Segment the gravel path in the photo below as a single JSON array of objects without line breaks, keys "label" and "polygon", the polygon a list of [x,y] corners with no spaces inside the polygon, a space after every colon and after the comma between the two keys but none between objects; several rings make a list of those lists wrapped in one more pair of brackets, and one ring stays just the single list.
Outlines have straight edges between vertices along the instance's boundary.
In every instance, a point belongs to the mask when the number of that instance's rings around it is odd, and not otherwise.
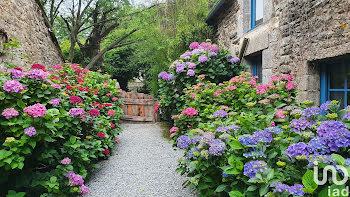
[{"label": "gravel path", "polygon": [[190,192],[189,188],[182,188],[182,184],[186,178],[175,172],[177,165],[177,160],[182,155],[181,151],[175,151],[167,140],[162,137],[162,132],[160,128],[157,124],[122,124],[123,130],[120,136],[120,142],[116,147],[116,153],[107,160],[101,162],[101,168],[95,171],[87,185],[90,190],[88,197],[176,197],[195,197],[196,195]]}]

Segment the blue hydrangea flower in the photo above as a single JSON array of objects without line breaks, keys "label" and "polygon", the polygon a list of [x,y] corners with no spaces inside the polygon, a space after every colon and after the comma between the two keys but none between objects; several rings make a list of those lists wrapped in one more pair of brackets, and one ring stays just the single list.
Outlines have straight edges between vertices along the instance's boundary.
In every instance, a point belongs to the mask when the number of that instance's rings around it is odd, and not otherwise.
[{"label": "blue hydrangea flower", "polygon": [[256,140],[254,139],[249,135],[245,135],[245,136],[238,137],[240,138],[238,139],[243,146],[254,146],[258,144]]},{"label": "blue hydrangea flower", "polygon": [[306,129],[311,127],[313,122],[309,122],[309,121],[302,117],[303,118],[297,119],[293,119],[290,124],[289,126],[294,129],[292,130],[297,133],[301,133],[301,132],[306,130]]},{"label": "blue hydrangea flower", "polygon": [[277,127],[269,127],[264,130],[267,131],[269,131],[267,132],[278,134],[283,132],[284,131],[280,128],[276,126]]},{"label": "blue hydrangea flower", "polygon": [[304,114],[303,114],[306,118],[310,118],[316,115],[320,115],[322,112],[320,108],[316,107],[308,107],[310,108],[306,108],[304,111]]},{"label": "blue hydrangea flower", "polygon": [[347,158],[345,162],[345,167],[349,167],[350,165],[350,158]]},{"label": "blue hydrangea flower", "polygon": [[300,142],[296,144],[291,144],[285,151],[288,157],[289,156],[291,158],[296,158],[298,156],[308,156],[309,154],[308,150],[308,146],[304,143],[302,142]]},{"label": "blue hydrangea flower", "polygon": [[219,127],[215,130],[218,132],[229,132],[230,131],[228,127]]},{"label": "blue hydrangea flower", "polygon": [[329,105],[331,104],[331,101],[326,101],[328,102],[323,103],[320,107],[321,110],[326,111],[329,109]]},{"label": "blue hydrangea flower", "polygon": [[209,150],[208,149],[210,155],[214,156],[218,156],[222,155],[225,151],[226,144],[221,140],[219,139],[215,139],[213,140],[208,144],[210,145]]},{"label": "blue hydrangea flower", "polygon": [[309,141],[307,145],[308,147],[308,151],[316,154],[320,154],[322,155],[330,152],[329,148],[325,139],[321,137],[315,137]]},{"label": "blue hydrangea flower", "polygon": [[215,134],[212,132],[205,132],[202,137],[201,141],[199,142],[203,144],[204,143],[208,143],[212,141],[215,137]]},{"label": "blue hydrangea flower", "polygon": [[270,185],[270,187],[274,187],[273,193],[277,193],[277,192],[281,193],[286,192],[292,195],[297,196],[304,196],[305,194],[305,192],[301,189],[304,189],[304,186],[299,184],[294,184],[293,186],[289,186],[280,182],[275,182]]},{"label": "blue hydrangea flower", "polygon": [[240,129],[240,127],[236,125],[232,125],[228,126],[229,130],[231,130],[236,131]]},{"label": "blue hydrangea flower", "polygon": [[224,133],[220,135],[219,138],[225,141],[227,141],[229,136],[229,134],[225,133]]},{"label": "blue hydrangea flower", "polygon": [[253,161],[245,163],[244,168],[244,175],[249,176],[247,177],[253,178],[255,177],[257,172],[263,173],[267,168],[267,163],[263,161],[257,160],[255,161]]},{"label": "blue hydrangea flower", "polygon": [[323,121],[317,129],[317,134],[327,141],[327,145],[330,149],[332,151],[338,151],[339,148],[344,147],[349,147],[350,145],[350,131],[348,130],[347,130],[346,126],[343,122],[339,121],[329,120],[331,121]]},{"label": "blue hydrangea flower", "polygon": [[265,131],[258,131],[254,132],[254,134],[252,136],[253,139],[258,142],[267,143],[271,143],[273,138],[272,139],[272,134],[270,132],[263,130]]},{"label": "blue hydrangea flower", "polygon": [[347,121],[350,120],[350,112],[348,112],[348,113],[344,115],[343,120]]},{"label": "blue hydrangea flower", "polygon": [[189,148],[190,143],[191,145],[191,140],[188,136],[184,135],[183,135],[179,137],[178,136],[177,143],[177,147],[182,149],[186,149]]},{"label": "blue hydrangea flower", "polygon": [[275,182],[271,184],[270,183],[270,187],[274,187],[275,189],[274,188],[273,193],[280,192],[278,193],[288,192],[289,186],[280,182]]},{"label": "blue hydrangea flower", "polygon": [[219,117],[223,118],[224,117],[228,118],[228,113],[226,111],[222,110],[217,110],[219,111],[214,112],[213,116],[215,117]]},{"label": "blue hydrangea flower", "polygon": [[268,156],[266,155],[261,151],[253,150],[252,151],[244,153],[243,154],[244,157],[249,158],[255,159],[260,158],[265,158]]},{"label": "blue hydrangea flower", "polygon": [[177,73],[181,73],[184,72],[185,67],[185,63],[179,63],[181,64],[177,64],[176,67],[176,71]]},{"label": "blue hydrangea flower", "polygon": [[203,136],[198,135],[196,135],[192,137],[192,144],[196,144],[201,141],[202,137]]},{"label": "blue hydrangea flower", "polygon": [[198,152],[198,149],[195,147],[192,148],[187,152],[186,157],[191,158],[195,157],[194,156],[194,152]]}]

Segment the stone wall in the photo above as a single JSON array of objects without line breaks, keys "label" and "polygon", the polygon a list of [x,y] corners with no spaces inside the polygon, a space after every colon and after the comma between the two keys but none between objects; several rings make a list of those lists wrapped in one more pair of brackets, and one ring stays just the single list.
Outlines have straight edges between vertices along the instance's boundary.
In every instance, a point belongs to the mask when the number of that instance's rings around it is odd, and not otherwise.
[{"label": "stone wall", "polygon": [[[250,20],[250,1],[240,0],[234,0],[234,9],[230,8],[220,13],[217,26],[217,41],[225,48],[230,50],[235,56],[240,48],[243,38],[249,38],[249,43],[245,53],[245,57],[258,52],[262,52],[263,78],[263,82],[267,82],[271,75],[291,74],[296,77],[296,87],[299,92],[298,100],[303,100],[307,99],[312,100],[319,105],[320,91],[319,65],[314,64],[317,60],[326,59],[350,53],[350,0],[264,0],[264,23],[258,27],[248,31]],[[230,37],[229,32],[237,32],[238,28],[238,42],[233,41]]]},{"label": "stone wall", "polygon": [[[0,62],[4,62],[8,61],[18,66],[27,67],[34,63],[39,63],[47,66],[51,66],[63,63],[63,57],[56,39],[46,23],[46,17],[37,0],[0,0],[0,11],[1,15],[0,20],[0,30],[6,33],[8,37],[17,39],[23,45],[16,49],[9,51],[18,54],[26,54],[32,59],[30,60],[19,56],[13,57],[6,55],[0,56]],[[0,40],[4,40],[4,35],[0,35]]]}]

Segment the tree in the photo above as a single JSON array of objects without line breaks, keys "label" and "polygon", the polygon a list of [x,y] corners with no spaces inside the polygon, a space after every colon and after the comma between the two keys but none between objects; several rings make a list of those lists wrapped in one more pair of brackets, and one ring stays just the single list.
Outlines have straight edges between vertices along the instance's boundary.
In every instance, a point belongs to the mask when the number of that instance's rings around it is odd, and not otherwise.
[{"label": "tree", "polygon": [[54,24],[54,23],[57,18],[59,14],[59,11],[61,7],[65,0],[40,0],[41,4],[46,8],[47,8],[46,10],[48,19],[51,26],[52,28]]}]

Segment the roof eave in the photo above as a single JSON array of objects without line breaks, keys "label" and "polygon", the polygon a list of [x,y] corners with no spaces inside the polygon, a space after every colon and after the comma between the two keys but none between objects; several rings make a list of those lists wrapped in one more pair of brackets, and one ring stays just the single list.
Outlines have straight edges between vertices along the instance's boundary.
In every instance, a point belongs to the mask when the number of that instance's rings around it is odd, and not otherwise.
[{"label": "roof eave", "polygon": [[210,12],[207,17],[206,22],[207,24],[211,25],[215,22],[214,21],[213,19],[215,18],[215,16],[225,2],[227,0],[219,0],[214,7]]}]

